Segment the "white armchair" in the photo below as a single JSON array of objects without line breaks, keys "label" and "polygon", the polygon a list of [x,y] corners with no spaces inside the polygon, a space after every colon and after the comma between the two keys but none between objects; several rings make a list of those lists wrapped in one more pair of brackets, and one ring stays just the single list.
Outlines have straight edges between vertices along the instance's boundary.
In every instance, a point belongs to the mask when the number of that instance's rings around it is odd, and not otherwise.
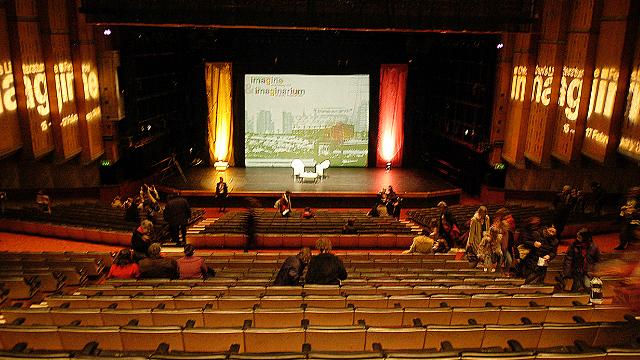
[{"label": "white armchair", "polygon": [[330,162],[328,159],[316,165],[316,172],[319,178],[324,178],[326,177],[325,172],[325,170],[329,168],[330,164]]},{"label": "white armchair", "polygon": [[298,159],[293,159],[291,163],[291,168],[292,166],[293,170],[294,181],[299,180],[300,175],[304,172],[304,164],[302,160]]}]

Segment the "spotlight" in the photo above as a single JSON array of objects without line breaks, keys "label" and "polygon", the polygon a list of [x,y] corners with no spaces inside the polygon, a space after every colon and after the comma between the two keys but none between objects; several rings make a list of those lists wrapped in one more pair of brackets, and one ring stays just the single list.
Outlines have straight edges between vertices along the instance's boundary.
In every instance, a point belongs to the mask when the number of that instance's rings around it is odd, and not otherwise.
[{"label": "spotlight", "polygon": [[112,32],[110,28],[106,28],[103,32],[104,35],[107,36],[111,35]]},{"label": "spotlight", "polygon": [[387,162],[386,165],[385,169],[387,170],[385,171],[390,171],[392,167],[392,166],[391,162]]},{"label": "spotlight", "polygon": [[504,44],[502,43],[498,43],[496,47],[498,49],[500,49],[504,47]]}]

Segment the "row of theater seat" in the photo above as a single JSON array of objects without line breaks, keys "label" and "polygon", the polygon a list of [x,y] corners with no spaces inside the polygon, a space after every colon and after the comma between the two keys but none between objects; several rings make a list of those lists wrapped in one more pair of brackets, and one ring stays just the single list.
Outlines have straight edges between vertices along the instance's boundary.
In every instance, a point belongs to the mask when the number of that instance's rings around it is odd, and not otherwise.
[{"label": "row of theater seat", "polygon": [[8,350],[25,341],[40,349],[47,350],[80,350],[88,343],[96,341],[101,349],[117,351],[154,351],[162,343],[167,343],[170,350],[193,352],[210,352],[225,351],[237,343],[240,352],[299,352],[305,344],[310,344],[312,349],[320,351],[359,351],[372,350],[374,343],[380,344],[383,349],[394,350],[408,350],[441,349],[443,342],[447,342],[455,349],[505,347],[508,339],[517,341],[526,349],[547,348],[569,345],[578,340],[589,346],[610,346],[630,343],[637,337],[638,321],[623,322],[559,324],[525,325],[514,326],[504,325],[474,325],[448,326],[432,325],[403,328],[356,326],[304,326],[284,328],[256,328],[247,326],[234,328],[203,328],[172,326],[137,326],[132,323],[127,326],[46,326],[0,325],[0,344],[4,350]]},{"label": "row of theater seat", "polygon": [[556,307],[535,306],[469,307],[458,307],[422,308],[412,307],[387,309],[359,307],[337,308],[316,308],[310,307],[288,308],[264,308],[260,307],[219,310],[207,305],[202,308],[165,308],[161,306],[154,308],[72,308],[54,307],[22,309],[18,308],[9,308],[1,310],[4,320],[10,324],[20,319],[24,325],[54,325],[63,326],[78,321],[81,325],[100,326],[125,325],[135,319],[139,325],[150,326],[182,325],[191,320],[195,327],[206,327],[211,328],[240,326],[247,320],[251,320],[255,327],[273,328],[298,326],[304,319],[312,325],[333,326],[355,325],[362,321],[371,326],[398,327],[410,327],[418,320],[425,325],[463,325],[471,323],[485,325],[520,325],[524,323],[573,323],[578,317],[582,321],[598,322],[605,321],[623,321],[630,312],[627,308],[609,305],[587,305]]}]

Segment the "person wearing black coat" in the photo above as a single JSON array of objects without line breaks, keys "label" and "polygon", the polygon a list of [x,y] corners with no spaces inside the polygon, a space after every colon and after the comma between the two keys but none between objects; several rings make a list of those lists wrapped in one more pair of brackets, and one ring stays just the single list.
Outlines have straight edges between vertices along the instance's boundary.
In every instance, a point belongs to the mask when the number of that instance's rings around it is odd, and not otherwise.
[{"label": "person wearing black coat", "polygon": [[561,288],[564,289],[564,280],[570,277],[573,281],[571,292],[587,291],[590,287],[590,272],[594,271],[595,265],[600,261],[600,252],[597,246],[593,241],[591,232],[586,228],[579,230],[573,243],[568,248],[564,258],[562,277],[559,279]]},{"label": "person wearing black coat", "polygon": [[187,228],[191,215],[191,209],[189,203],[185,198],[171,194],[168,200],[163,213],[164,219],[169,224],[169,231],[173,242],[180,244],[180,232],[182,235],[182,244],[186,246],[186,236]]},{"label": "person wearing black coat", "polygon": [[305,284],[334,285],[339,285],[341,280],[345,280],[347,277],[347,273],[343,263],[338,257],[330,253],[332,246],[331,242],[328,239],[322,238],[316,242],[316,247],[320,252],[320,254],[312,257],[309,263],[306,277],[305,278]]},{"label": "person wearing black coat", "polygon": [[304,247],[298,254],[287,258],[281,267],[273,284],[277,286],[293,286],[300,285],[304,279],[303,276],[304,270],[311,257],[311,252],[308,247]]}]

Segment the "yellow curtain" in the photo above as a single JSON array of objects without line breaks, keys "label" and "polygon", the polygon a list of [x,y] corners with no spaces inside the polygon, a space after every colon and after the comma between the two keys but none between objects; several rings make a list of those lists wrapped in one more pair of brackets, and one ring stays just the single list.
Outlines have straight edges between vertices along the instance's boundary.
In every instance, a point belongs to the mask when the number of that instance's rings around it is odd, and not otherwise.
[{"label": "yellow curtain", "polygon": [[207,97],[208,101],[208,140],[210,163],[212,164],[217,161],[224,161],[228,162],[230,167],[234,165],[233,142],[233,125],[232,98],[232,63],[206,63],[205,72]]}]

